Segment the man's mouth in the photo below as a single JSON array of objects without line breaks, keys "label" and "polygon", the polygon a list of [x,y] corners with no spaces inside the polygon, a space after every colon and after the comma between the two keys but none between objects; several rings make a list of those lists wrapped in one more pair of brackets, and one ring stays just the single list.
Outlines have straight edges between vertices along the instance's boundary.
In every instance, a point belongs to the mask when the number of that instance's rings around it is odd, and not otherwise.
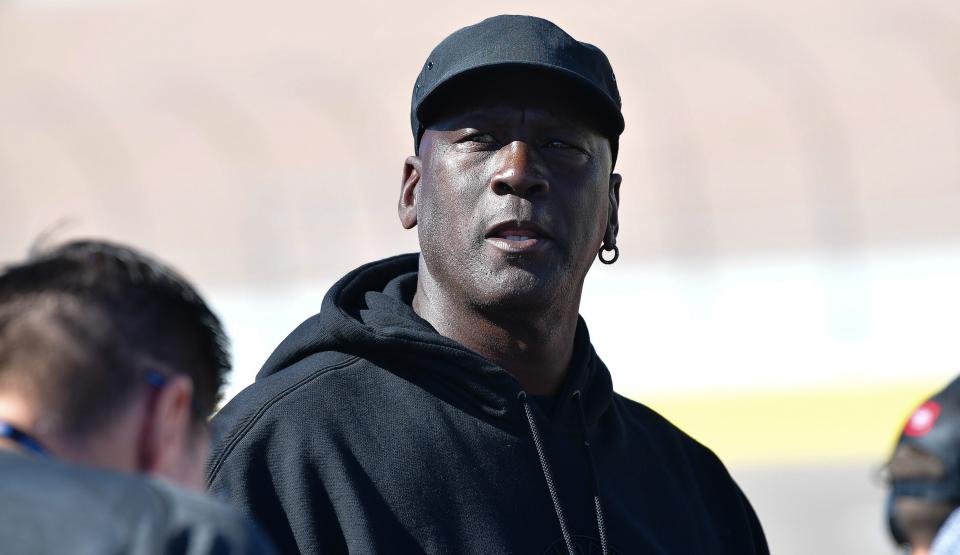
[{"label": "man's mouth", "polygon": [[508,222],[493,227],[486,235],[486,240],[501,250],[516,253],[530,251],[544,244],[549,238],[539,227],[534,224],[526,222]]}]

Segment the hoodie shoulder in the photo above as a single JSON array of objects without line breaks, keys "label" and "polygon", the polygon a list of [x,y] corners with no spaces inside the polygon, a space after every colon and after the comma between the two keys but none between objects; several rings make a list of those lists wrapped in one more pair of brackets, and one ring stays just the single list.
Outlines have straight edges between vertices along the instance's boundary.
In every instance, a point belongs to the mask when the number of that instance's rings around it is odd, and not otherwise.
[{"label": "hoodie shoulder", "polygon": [[669,457],[683,460],[695,469],[697,474],[717,477],[731,483],[733,482],[726,468],[720,459],[712,450],[689,435],[653,409],[615,393],[615,402],[623,411],[623,417],[640,427]]},{"label": "hoodie shoulder", "polygon": [[764,532],[755,511],[747,498],[718,456],[709,448],[692,437],[651,408],[614,393],[615,403],[620,410],[622,418],[641,428],[671,465],[700,495],[708,512],[720,518],[723,522],[718,528],[718,534],[734,545],[733,536],[745,539],[752,545],[754,554],[769,554]]},{"label": "hoodie shoulder", "polygon": [[[208,470],[208,475],[211,482],[215,479],[222,464],[229,457],[236,446],[253,429],[264,421],[274,418],[271,413],[280,405],[291,405],[284,401],[291,396],[296,397],[298,393],[331,373],[350,368],[361,361],[360,357],[332,351],[326,351],[303,358],[284,370],[259,379],[239,393],[220,410],[211,421],[213,443]],[[281,410],[282,418],[291,418],[289,410]],[[303,410],[303,404],[292,403],[299,410]]]},{"label": "hoodie shoulder", "polygon": [[643,404],[625,397],[614,392],[615,403],[625,412],[625,417],[642,426],[652,434],[656,435],[660,439],[669,439],[673,443],[680,445],[686,450],[690,451],[694,456],[714,459],[719,463],[719,458],[707,447],[689,435],[653,409]]}]

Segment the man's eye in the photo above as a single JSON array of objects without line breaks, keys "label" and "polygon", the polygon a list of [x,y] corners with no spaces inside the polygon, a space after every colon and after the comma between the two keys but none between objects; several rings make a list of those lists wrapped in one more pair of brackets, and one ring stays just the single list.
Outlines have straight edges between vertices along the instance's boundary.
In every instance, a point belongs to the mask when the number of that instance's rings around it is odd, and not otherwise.
[{"label": "man's eye", "polygon": [[460,142],[469,143],[492,144],[496,142],[495,138],[489,133],[473,133],[463,138]]},{"label": "man's eye", "polygon": [[547,142],[546,146],[550,148],[563,148],[565,149],[576,148],[576,147],[562,140],[555,139]]},{"label": "man's eye", "polygon": [[560,139],[551,139],[545,143],[545,148],[551,149],[555,149],[559,151],[586,155],[586,156],[590,156],[587,150],[576,143],[567,141]]}]

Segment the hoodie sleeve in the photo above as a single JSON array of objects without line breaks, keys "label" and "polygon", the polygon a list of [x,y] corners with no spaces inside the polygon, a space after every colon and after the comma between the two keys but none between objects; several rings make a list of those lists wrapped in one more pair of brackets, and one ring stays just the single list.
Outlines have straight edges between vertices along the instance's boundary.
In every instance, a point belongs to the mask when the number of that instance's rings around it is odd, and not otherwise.
[{"label": "hoodie sleeve", "polygon": [[724,553],[735,555],[769,555],[770,551],[759,519],[747,498],[718,456],[710,449],[697,441],[648,407],[618,396],[618,398],[642,424],[644,430],[650,434],[665,467],[672,468],[688,492],[689,498],[699,501],[689,507],[689,511],[700,512],[699,520],[709,527],[718,545],[724,546]]},{"label": "hoodie sleeve", "polygon": [[[314,460],[316,454],[309,447],[309,433],[299,425],[309,417],[301,412],[311,405],[301,400],[289,402],[291,394],[294,398],[305,381],[267,379],[268,383],[258,382],[257,387],[249,388],[232,400],[213,420],[214,446],[208,470],[208,482],[211,493],[245,511],[266,531],[281,553],[301,553],[322,554],[347,552],[341,529]],[[296,371],[284,374],[288,377],[296,377]]]},{"label": "hoodie sleeve", "polygon": [[722,462],[710,449],[695,442],[698,449],[703,478],[702,483],[711,506],[711,513],[717,517],[718,531],[725,545],[732,546],[741,546],[735,553],[749,553],[755,555],[769,555],[770,551],[759,519],[751,504]]},{"label": "hoodie sleeve", "polygon": [[740,496],[751,531],[754,548],[754,553],[758,555],[769,555],[770,553],[766,538],[758,517],[749,501],[741,490]]}]

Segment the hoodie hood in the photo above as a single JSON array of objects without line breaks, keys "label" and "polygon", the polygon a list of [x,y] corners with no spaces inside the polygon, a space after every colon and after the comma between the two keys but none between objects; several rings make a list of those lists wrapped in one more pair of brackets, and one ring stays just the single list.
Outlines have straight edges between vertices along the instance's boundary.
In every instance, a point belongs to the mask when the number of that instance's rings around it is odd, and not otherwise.
[{"label": "hoodie hood", "polygon": [[[269,358],[257,376],[258,381],[302,360],[329,350],[366,359],[383,368],[410,368],[403,377],[433,392],[441,398],[499,426],[526,426],[524,412],[518,397],[523,390],[518,381],[507,371],[457,342],[441,335],[427,322],[415,313],[411,305],[416,290],[419,255],[413,252],[364,265],[349,273],[331,287],[323,300],[320,313],[308,319],[290,334]],[[573,399],[579,390],[587,427],[591,429],[610,404],[612,393],[610,373],[592,348],[585,322],[579,317],[570,369],[563,384],[555,397],[556,401],[549,413],[541,416],[552,427],[571,430],[579,429],[582,424]]]}]

